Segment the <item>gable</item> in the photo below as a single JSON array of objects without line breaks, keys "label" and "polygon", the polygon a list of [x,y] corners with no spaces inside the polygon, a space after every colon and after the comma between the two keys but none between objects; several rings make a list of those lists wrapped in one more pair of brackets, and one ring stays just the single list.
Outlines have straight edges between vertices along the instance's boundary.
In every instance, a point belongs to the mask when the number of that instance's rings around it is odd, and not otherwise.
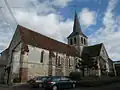
[{"label": "gable", "polygon": [[10,43],[9,48],[11,50],[12,50],[20,43],[21,39],[20,33],[18,29],[18,26],[17,28]]},{"label": "gable", "polygon": [[105,58],[105,60],[109,58],[109,57],[105,48],[104,43],[101,48],[100,55],[104,60]]},{"label": "gable", "polygon": [[93,45],[91,46],[87,46],[83,48],[83,50],[82,54],[87,54],[91,56],[91,57],[95,57],[100,55],[101,47],[102,47],[102,43],[100,44]]}]

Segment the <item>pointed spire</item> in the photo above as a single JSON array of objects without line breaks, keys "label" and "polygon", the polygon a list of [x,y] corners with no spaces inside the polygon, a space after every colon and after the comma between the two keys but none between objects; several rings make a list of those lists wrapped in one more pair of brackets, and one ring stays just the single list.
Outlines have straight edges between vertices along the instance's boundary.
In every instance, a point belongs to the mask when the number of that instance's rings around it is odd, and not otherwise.
[{"label": "pointed spire", "polygon": [[74,21],[73,32],[66,38],[69,38],[79,34],[83,35],[84,37],[88,37],[85,35],[84,35],[82,31],[80,25],[76,11],[75,12]]},{"label": "pointed spire", "polygon": [[82,32],[78,18],[76,11],[75,12],[74,21],[73,32],[77,32],[82,33]]}]

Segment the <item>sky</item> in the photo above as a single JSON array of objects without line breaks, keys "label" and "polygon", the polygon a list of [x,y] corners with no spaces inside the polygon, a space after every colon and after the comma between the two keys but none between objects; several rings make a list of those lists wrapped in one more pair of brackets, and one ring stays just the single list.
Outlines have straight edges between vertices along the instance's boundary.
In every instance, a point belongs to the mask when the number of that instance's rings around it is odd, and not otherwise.
[{"label": "sky", "polygon": [[120,0],[0,0],[0,52],[7,48],[9,45],[16,28],[17,25],[19,24],[23,26],[33,30],[57,40],[62,42],[67,43],[67,36],[72,32],[73,28],[74,15],[75,11],[77,12],[79,20],[83,33],[88,36],[88,39],[89,45],[99,44],[100,43],[104,43],[106,49],[110,58],[115,61],[120,59],[120,9],[119,11],[120,5]]}]

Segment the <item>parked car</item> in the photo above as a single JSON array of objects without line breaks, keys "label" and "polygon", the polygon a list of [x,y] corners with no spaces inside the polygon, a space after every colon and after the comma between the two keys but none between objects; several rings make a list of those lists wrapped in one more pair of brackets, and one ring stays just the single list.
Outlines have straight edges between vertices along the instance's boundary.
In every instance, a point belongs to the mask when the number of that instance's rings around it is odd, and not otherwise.
[{"label": "parked car", "polygon": [[76,85],[75,81],[73,81],[68,78],[64,76],[52,76],[50,77],[44,81],[43,86],[46,90],[51,90],[49,89],[54,90],[62,89],[75,88],[76,86]]},{"label": "parked car", "polygon": [[43,82],[50,77],[48,76],[37,76],[39,77],[34,77],[34,78],[29,80],[28,83],[33,87],[42,87],[43,86]]}]

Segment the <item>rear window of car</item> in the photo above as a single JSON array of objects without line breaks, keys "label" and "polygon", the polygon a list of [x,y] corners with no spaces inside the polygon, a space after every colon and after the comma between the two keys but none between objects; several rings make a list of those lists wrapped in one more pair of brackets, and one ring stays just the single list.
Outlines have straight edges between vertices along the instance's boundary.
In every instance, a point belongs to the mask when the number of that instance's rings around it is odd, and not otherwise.
[{"label": "rear window of car", "polygon": [[41,77],[37,77],[34,79],[39,80],[41,79]]},{"label": "rear window of car", "polygon": [[41,77],[42,82],[43,81],[47,79],[49,77]]},{"label": "rear window of car", "polygon": [[54,81],[55,81],[55,82],[60,80],[60,78],[55,78],[51,80]]},{"label": "rear window of car", "polygon": [[60,79],[60,77],[51,77],[46,80],[48,81],[59,81]]},{"label": "rear window of car", "polygon": [[61,77],[61,80],[70,80],[70,79],[65,77]]}]

